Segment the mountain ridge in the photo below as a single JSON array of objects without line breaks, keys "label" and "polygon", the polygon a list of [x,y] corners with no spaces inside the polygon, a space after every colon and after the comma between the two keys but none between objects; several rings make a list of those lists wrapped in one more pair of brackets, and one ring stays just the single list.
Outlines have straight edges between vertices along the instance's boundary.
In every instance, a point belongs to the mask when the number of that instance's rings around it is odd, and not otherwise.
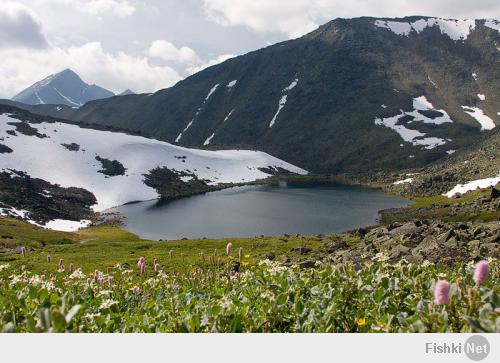
[{"label": "mountain ridge", "polygon": [[72,107],[79,107],[90,101],[114,96],[114,93],[94,84],[88,84],[83,81],[80,76],[70,69],[66,69],[62,71],[51,75],[25,89],[11,99],[15,101],[31,105],[47,104],[66,105]]},{"label": "mountain ridge", "polygon": [[[495,127],[500,121],[499,57],[500,41],[497,20],[449,20],[431,17],[413,16],[395,19],[368,17],[332,20],[303,37],[283,42],[236,57],[206,69],[179,82],[174,86],[149,95],[135,95],[92,101],[79,109],[57,110],[59,116],[79,122],[118,127],[184,146],[213,149],[244,148],[263,150],[314,172],[335,174],[360,170],[372,171],[381,169],[398,170],[423,166],[440,159],[472,142],[482,134],[481,130]],[[45,107],[42,112],[53,114],[57,111]]]}]

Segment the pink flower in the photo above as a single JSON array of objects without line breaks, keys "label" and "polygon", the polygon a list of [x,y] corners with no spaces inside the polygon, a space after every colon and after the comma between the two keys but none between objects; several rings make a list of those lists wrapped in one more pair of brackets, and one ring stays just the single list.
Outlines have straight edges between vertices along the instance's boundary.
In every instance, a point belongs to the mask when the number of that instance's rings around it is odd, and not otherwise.
[{"label": "pink flower", "polygon": [[99,276],[99,271],[97,270],[94,271],[94,275],[93,279],[94,277],[94,282],[98,282]]},{"label": "pink flower", "polygon": [[109,286],[110,285],[112,285],[114,281],[114,278],[110,276],[108,279]]},{"label": "pink flower", "polygon": [[447,281],[443,280],[439,280],[436,282],[434,294],[436,304],[443,305],[448,304],[449,300],[449,293],[450,285]]},{"label": "pink flower", "polygon": [[231,242],[227,244],[226,249],[226,253],[228,256],[231,255],[233,249],[233,245]]},{"label": "pink flower", "polygon": [[58,264],[59,267],[63,265],[64,261],[62,258],[60,258]]},{"label": "pink flower", "polygon": [[141,264],[145,263],[145,259],[144,257],[140,257],[140,258],[137,263],[137,265],[140,269]]},{"label": "pink flower", "polygon": [[87,285],[90,285],[91,283],[91,279],[89,278],[87,278]]},{"label": "pink flower", "polygon": [[47,262],[50,263],[51,263],[51,255],[48,255],[47,258]]},{"label": "pink flower", "polygon": [[487,261],[483,260],[477,263],[475,267],[474,276],[473,274],[473,279],[476,284],[480,284],[484,283],[488,276],[489,272],[489,265]]},{"label": "pink flower", "polygon": [[69,272],[72,273],[74,272],[74,265],[75,264],[71,263],[69,265]]},{"label": "pink flower", "polygon": [[154,266],[154,269],[155,273],[159,273],[160,269],[160,266],[157,262]]},{"label": "pink flower", "polygon": [[145,274],[146,270],[146,266],[145,262],[141,264],[140,267],[140,274]]},{"label": "pink flower", "polygon": [[21,253],[23,257],[26,257],[26,248],[25,247],[21,247]]},{"label": "pink flower", "polygon": [[241,259],[243,255],[243,249],[241,246],[238,251],[238,258]]}]

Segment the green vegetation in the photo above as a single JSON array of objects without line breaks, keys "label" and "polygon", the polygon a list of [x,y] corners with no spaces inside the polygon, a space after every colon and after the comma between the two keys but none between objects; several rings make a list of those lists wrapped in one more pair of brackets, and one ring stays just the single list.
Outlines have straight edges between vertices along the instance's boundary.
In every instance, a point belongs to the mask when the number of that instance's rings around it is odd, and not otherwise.
[{"label": "green vegetation", "polygon": [[[118,267],[89,276],[77,271],[72,274],[62,272],[40,275],[7,265],[0,265],[0,326],[4,331],[17,332],[313,332],[485,332],[500,331],[499,267],[497,262],[491,264],[489,279],[482,285],[473,284],[471,266],[452,268],[435,265],[414,265],[403,262],[396,264],[367,262],[357,269],[350,265],[319,265],[313,269],[301,270],[296,267],[287,267],[274,262],[264,261],[257,266],[241,268],[239,273],[231,269],[233,258],[225,257],[217,265],[207,261],[182,273],[166,271],[155,274],[149,270],[143,275],[138,274],[134,266],[129,270]],[[439,306],[433,299],[434,283],[445,278],[451,283],[449,302]]]},{"label": "green vegetation", "polygon": [[489,189],[480,189],[482,190],[472,191],[465,194],[458,198],[449,198],[445,196],[440,195],[436,196],[422,197],[411,197],[410,199],[416,202],[410,207],[415,208],[420,208],[427,207],[433,205],[448,205],[456,203],[465,203],[473,201],[479,198],[488,196],[492,191]]},{"label": "green vegetation", "polygon": [[[243,248],[243,261],[248,264],[254,264],[272,253],[277,260],[286,254],[298,263],[304,260],[305,256],[295,253],[290,253],[291,249],[303,247],[312,249],[312,253],[318,252],[325,246],[320,237],[267,237],[187,240],[173,241],[152,241],[144,240],[118,227],[106,226],[93,227],[74,233],[55,232],[36,227],[24,222],[8,218],[0,218],[0,235],[10,237],[0,239],[0,245],[11,251],[0,254],[0,261],[8,261],[17,267],[24,265],[29,271],[37,273],[49,273],[57,271],[57,261],[62,258],[66,264],[73,263],[75,267],[81,268],[86,274],[96,269],[107,271],[117,264],[134,266],[141,256],[149,260],[157,259],[164,269],[172,271],[185,271],[197,265],[200,259],[199,255],[200,251],[206,256],[213,254],[216,249],[219,256],[223,255],[228,242],[232,242],[236,250]],[[27,247],[27,254],[24,259],[20,254],[20,246]],[[53,263],[46,262],[49,254]],[[168,257],[172,250],[172,258]]]}]

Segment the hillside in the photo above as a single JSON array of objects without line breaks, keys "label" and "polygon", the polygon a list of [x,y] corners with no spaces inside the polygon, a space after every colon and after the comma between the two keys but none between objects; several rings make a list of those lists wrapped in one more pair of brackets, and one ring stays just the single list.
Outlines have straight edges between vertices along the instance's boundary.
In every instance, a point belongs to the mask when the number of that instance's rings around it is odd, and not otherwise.
[{"label": "hillside", "polygon": [[162,197],[166,199],[213,190],[236,183],[243,183],[265,178],[271,174],[289,172],[302,174],[306,171],[262,152],[239,150],[211,151],[190,149],[155,140],[123,133],[85,128],[72,124],[64,123],[52,118],[32,115],[24,111],[3,106],[0,110],[0,214],[20,217],[31,222],[45,224],[53,219],[78,219],[90,216],[89,206],[95,212],[130,202],[148,200]]},{"label": "hillside", "polygon": [[497,22],[493,20],[460,21],[421,17],[411,17],[399,19],[363,18],[337,19],[300,38],[273,45],[232,59],[202,71],[169,88],[150,95],[132,95],[90,102],[78,109],[63,110],[61,116],[77,121],[119,127],[183,146],[213,148],[248,148],[262,150],[310,171],[325,173],[384,170],[398,170],[426,165],[470,144],[500,122],[500,63],[499,58],[500,36]]}]

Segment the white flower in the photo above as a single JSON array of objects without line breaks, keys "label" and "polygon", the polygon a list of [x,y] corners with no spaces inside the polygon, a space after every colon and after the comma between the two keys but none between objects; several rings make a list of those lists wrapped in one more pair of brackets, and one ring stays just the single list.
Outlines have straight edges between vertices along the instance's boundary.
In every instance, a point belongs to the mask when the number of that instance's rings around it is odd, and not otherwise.
[{"label": "white flower", "polygon": [[103,300],[100,306],[100,309],[106,309],[118,303],[119,302],[111,299],[106,299],[104,300]]},{"label": "white flower", "polygon": [[10,264],[2,264],[4,265],[0,265],[0,271],[6,270],[10,268]]}]

